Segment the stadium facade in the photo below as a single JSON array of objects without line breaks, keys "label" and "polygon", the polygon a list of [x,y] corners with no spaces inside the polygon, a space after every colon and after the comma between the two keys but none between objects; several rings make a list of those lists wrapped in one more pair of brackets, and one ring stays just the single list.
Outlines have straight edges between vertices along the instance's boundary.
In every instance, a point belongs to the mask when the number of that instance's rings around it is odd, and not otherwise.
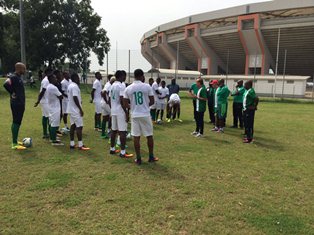
[{"label": "stadium facade", "polygon": [[191,16],[158,26],[146,33],[141,40],[141,46],[142,54],[154,68],[189,70],[200,71],[203,75],[229,74],[249,75],[253,74],[262,75],[273,74],[278,67],[278,74],[282,74],[286,67],[285,74],[310,76],[314,75],[314,0],[276,0],[267,2],[245,5]]}]

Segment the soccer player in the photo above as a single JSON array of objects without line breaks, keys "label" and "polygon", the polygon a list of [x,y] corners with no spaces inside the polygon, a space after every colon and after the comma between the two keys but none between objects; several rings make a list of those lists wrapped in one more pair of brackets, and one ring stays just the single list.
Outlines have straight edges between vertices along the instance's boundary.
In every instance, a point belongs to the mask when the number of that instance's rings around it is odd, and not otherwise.
[{"label": "soccer player", "polygon": [[234,119],[232,128],[238,128],[238,122],[241,129],[243,129],[243,94],[244,96],[245,89],[243,86],[243,81],[241,80],[237,82],[237,83],[235,91],[233,91],[231,95],[234,97],[233,104],[233,115]]},{"label": "soccer player", "polygon": [[78,146],[79,150],[86,151],[91,149],[83,145],[82,135],[83,127],[83,119],[84,113],[81,104],[82,104],[80,88],[79,89],[80,80],[79,75],[75,73],[71,75],[71,80],[73,81],[69,84],[68,91],[68,97],[69,101],[68,105],[67,112],[70,116],[70,121],[71,125],[70,130],[70,149],[75,149],[76,147],[74,139],[75,130],[77,135],[78,141]]},{"label": "soccer player", "polygon": [[214,131],[222,133],[224,132],[224,128],[226,123],[227,112],[228,108],[228,97],[230,93],[229,89],[228,88],[225,84],[225,83],[224,79],[220,79],[222,80],[219,80],[219,86],[216,91],[215,96],[215,103],[216,121],[216,125],[214,129],[211,130]]},{"label": "soccer player", "polygon": [[102,95],[101,97],[102,87],[101,83],[102,77],[102,76],[100,72],[96,72],[95,74],[95,78],[96,78],[93,84],[93,88],[91,94],[91,102],[93,102],[95,106],[95,118],[94,116],[95,122],[95,126],[94,126],[96,131],[101,131],[101,115],[102,111],[101,107],[101,103]]},{"label": "soccer player", "polygon": [[63,79],[61,83],[63,96],[62,102],[63,120],[65,127],[65,129],[69,131],[68,123],[67,119],[68,115],[67,110],[68,102],[68,87],[71,82],[69,73],[67,72],[63,72]]},{"label": "soccer player", "polygon": [[[177,94],[178,96],[180,89],[179,85],[176,84],[176,79],[172,79],[171,82],[172,83],[167,86],[168,90],[169,88],[169,93],[167,105],[167,122],[170,122],[171,118],[171,113],[168,112],[172,110],[173,109],[169,107],[169,100],[172,94]],[[179,118],[178,120],[180,120]]]},{"label": "soccer player", "polygon": [[197,95],[193,95],[195,96],[193,97],[196,101],[196,130],[191,134],[198,138],[203,137],[204,131],[204,114],[206,110],[207,92],[205,86],[204,88],[204,84],[203,79],[200,78],[196,80],[196,85],[198,89]]},{"label": "soccer player", "polygon": [[254,128],[254,124],[255,114],[259,100],[257,96],[253,87],[253,82],[250,80],[245,83],[245,88],[246,90],[244,94],[243,104],[244,120],[244,124],[245,128],[246,138],[244,138],[243,143],[251,143],[253,140]]},{"label": "soccer player", "polygon": [[155,104],[154,105],[153,104],[151,108],[152,118],[152,119],[155,124],[157,120],[156,115],[156,111],[157,105],[158,95],[160,95],[158,88],[159,88],[161,81],[162,80],[158,77],[155,82],[151,85],[154,95]]},{"label": "soccer player", "polygon": [[48,75],[49,84],[47,87],[46,93],[48,102],[49,111],[50,135],[50,139],[52,143],[53,146],[63,146],[64,144],[59,140],[57,140],[57,132],[59,128],[60,124],[61,110],[61,101],[63,97],[62,93],[59,90],[56,85],[57,85],[57,79],[55,75],[53,74],[49,74],[51,75]]},{"label": "soccer player", "polygon": [[[112,84],[110,97],[111,111],[112,126],[110,154],[115,154],[120,152],[120,158],[129,158],[133,157],[133,154],[128,154],[126,151],[126,140],[128,120],[129,117],[127,109],[123,105],[122,107],[123,102],[123,98],[125,89],[122,83],[123,79],[123,75],[122,71],[117,71],[115,75],[116,81]],[[120,143],[121,151],[115,149],[116,137],[118,133],[120,137]]]},{"label": "soccer player", "polygon": [[[166,86],[166,82],[164,81],[161,82],[161,87],[158,88],[159,93],[157,102],[156,103],[157,112],[156,115],[157,122],[162,122],[163,120],[164,111],[166,107],[166,100],[169,96],[169,90]],[[160,119],[158,119],[159,115],[160,112]]]},{"label": "soccer player", "polygon": [[[181,101],[179,95],[175,93],[173,93],[170,97],[167,106],[167,110],[168,118],[167,122],[171,122],[171,118],[180,122],[182,122],[182,119],[181,121],[180,117]],[[177,120],[176,118],[177,116]]]},{"label": "soccer player", "polygon": [[[112,84],[115,82],[115,77],[112,75],[108,75],[108,82],[106,83],[102,92],[102,98],[101,102],[103,118],[102,123],[102,131],[101,138],[108,138],[108,136],[107,133],[111,133],[110,132],[111,128],[111,121],[110,114],[111,116],[110,97],[110,93]],[[108,121],[108,132],[106,133],[106,127]]]},{"label": "soccer player", "polygon": [[[150,106],[150,109],[151,119],[154,121],[156,117],[156,109],[155,102],[154,104]],[[154,84],[154,80],[153,78],[149,78],[149,81],[148,81],[151,88],[153,91],[152,85]]]},{"label": "soccer player", "polygon": [[46,94],[46,90],[48,85],[49,85],[49,81],[47,76],[51,74],[53,72],[52,69],[48,68],[45,71],[45,76],[42,80],[41,83],[40,92],[38,96],[37,102],[35,103],[34,107],[37,107],[39,103],[40,103],[42,111],[42,120],[43,134],[43,138],[45,139],[49,139],[48,131],[49,121],[49,111],[48,102]]},{"label": "soccer player", "polygon": [[13,120],[11,127],[12,137],[12,147],[10,147],[14,150],[23,150],[27,149],[25,147],[18,144],[18,137],[19,131],[22,121],[25,109],[25,93],[24,84],[22,79],[21,76],[25,74],[26,70],[26,66],[22,63],[16,63],[15,66],[15,72],[12,77],[8,78],[5,82],[4,87],[10,95],[10,103]]},{"label": "soccer player", "polygon": [[[189,90],[189,94],[191,97],[195,97],[197,95],[198,89],[197,84],[195,83],[193,83],[190,88]],[[195,121],[196,119],[196,98],[193,98],[193,115]]]},{"label": "soccer player", "polygon": [[208,107],[209,113],[210,123],[215,124],[215,94],[216,90],[218,87],[218,80],[211,80],[209,86],[207,89],[208,99]]},{"label": "soccer player", "polygon": [[136,153],[136,158],[135,162],[139,165],[141,165],[142,161],[140,150],[140,138],[143,134],[147,139],[147,143],[149,151],[149,162],[155,162],[159,160],[158,158],[154,157],[154,151],[153,128],[152,121],[150,117],[150,106],[154,104],[154,94],[150,86],[142,82],[145,79],[143,71],[141,69],[137,69],[134,73],[135,80],[133,84],[126,88],[124,95],[124,104],[125,108],[131,108],[131,133],[134,138],[134,145]]}]

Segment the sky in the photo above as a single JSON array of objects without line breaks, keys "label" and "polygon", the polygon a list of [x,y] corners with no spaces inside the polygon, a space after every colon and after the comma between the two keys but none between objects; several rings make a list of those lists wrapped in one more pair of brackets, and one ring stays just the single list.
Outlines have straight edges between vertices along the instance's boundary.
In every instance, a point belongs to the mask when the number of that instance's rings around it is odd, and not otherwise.
[{"label": "sky", "polygon": [[[102,0],[92,0],[92,5],[94,9],[102,18],[102,26],[107,32],[111,42],[111,51],[108,56],[109,62],[109,71],[114,71],[118,66],[118,69],[128,69],[128,50],[131,50],[131,68],[132,70],[138,67],[148,70],[150,66],[146,60],[141,56],[140,49],[140,41],[144,33],[162,24],[192,15],[231,7],[245,4],[266,1],[264,0],[226,0],[222,1],[198,0],[160,0],[156,1],[148,0],[116,0],[112,1]],[[98,65],[96,57],[92,56],[91,70],[105,69]],[[118,48],[118,61],[116,64],[116,48]]]}]

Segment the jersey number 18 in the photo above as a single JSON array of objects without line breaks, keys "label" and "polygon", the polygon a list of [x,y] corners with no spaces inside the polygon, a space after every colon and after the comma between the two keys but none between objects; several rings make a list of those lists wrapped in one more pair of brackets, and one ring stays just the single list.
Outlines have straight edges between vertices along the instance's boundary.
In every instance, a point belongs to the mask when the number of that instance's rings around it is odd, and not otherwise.
[{"label": "jersey number 18", "polygon": [[139,92],[135,92],[133,93],[135,100],[136,105],[142,105],[143,103],[143,94],[140,90]]}]

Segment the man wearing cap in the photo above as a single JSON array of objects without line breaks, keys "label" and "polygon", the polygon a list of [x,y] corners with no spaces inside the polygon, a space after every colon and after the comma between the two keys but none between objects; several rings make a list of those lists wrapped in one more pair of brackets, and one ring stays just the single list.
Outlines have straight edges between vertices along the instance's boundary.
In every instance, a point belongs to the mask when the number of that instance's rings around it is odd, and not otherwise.
[{"label": "man wearing cap", "polygon": [[241,129],[243,128],[243,113],[242,115],[243,109],[243,97],[245,90],[243,86],[243,81],[241,80],[237,82],[236,88],[232,93],[231,95],[233,96],[233,115],[234,119],[232,128],[238,128],[238,122]]},{"label": "man wearing cap", "polygon": [[243,108],[244,120],[245,132],[246,136],[243,141],[243,143],[250,143],[253,141],[254,127],[255,112],[257,109],[258,102],[259,100],[257,96],[253,87],[253,82],[250,80],[245,83],[245,90],[243,102]]},{"label": "man wearing cap", "polygon": [[216,121],[216,125],[214,129],[211,131],[221,132],[223,134],[226,121],[228,106],[228,97],[230,93],[229,89],[228,88],[225,84],[225,83],[224,79],[220,79],[218,84],[219,86],[215,94],[215,103]]},{"label": "man wearing cap", "polygon": [[216,90],[218,87],[218,81],[216,80],[211,80],[207,89],[208,107],[209,113],[210,123],[215,124],[215,94]]}]

